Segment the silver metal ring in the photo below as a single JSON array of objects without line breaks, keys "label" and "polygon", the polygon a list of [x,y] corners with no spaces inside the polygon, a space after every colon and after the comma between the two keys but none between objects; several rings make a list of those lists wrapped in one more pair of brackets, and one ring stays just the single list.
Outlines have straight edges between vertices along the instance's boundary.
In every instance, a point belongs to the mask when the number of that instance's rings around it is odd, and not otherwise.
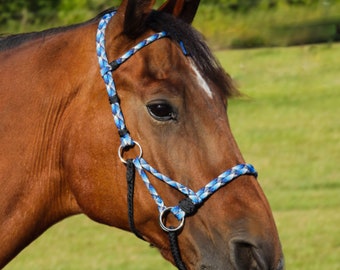
[{"label": "silver metal ring", "polygon": [[[122,155],[123,153],[124,148],[128,146],[126,146],[120,145],[118,149],[118,155],[122,163],[123,162],[125,164],[127,163],[125,159],[124,159]],[[141,158],[142,157],[142,153],[143,153],[141,145],[136,141],[134,141],[135,145],[137,145],[139,149],[140,153],[139,152],[138,158]]]},{"label": "silver metal ring", "polygon": [[166,215],[171,212],[171,209],[175,208],[173,207],[170,207],[166,208],[160,213],[159,220],[161,228],[166,232],[174,232],[179,230],[183,227],[185,219],[185,217],[184,217],[180,220],[180,224],[176,227],[167,227],[164,223],[163,219],[165,219],[164,215],[166,214]]}]

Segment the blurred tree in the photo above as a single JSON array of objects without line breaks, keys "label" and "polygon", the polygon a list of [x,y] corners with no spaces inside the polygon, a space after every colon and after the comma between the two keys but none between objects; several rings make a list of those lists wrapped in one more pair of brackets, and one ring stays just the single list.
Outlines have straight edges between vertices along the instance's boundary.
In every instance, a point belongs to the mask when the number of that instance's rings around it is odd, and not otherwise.
[{"label": "blurred tree", "polygon": [[[52,27],[58,25],[65,25],[83,21],[92,17],[111,6],[119,6],[122,0],[0,0],[0,28],[2,32],[21,32],[44,27]],[[295,6],[304,6],[317,5],[325,7],[329,7],[335,3],[340,3],[340,0],[201,0],[201,9],[208,6],[210,10],[232,11],[234,13],[246,13],[255,9],[259,9],[268,10],[275,7],[279,8],[284,5]],[[156,0],[156,7],[161,5],[166,0]],[[215,14],[211,13],[212,17]]]},{"label": "blurred tree", "polygon": [[252,9],[256,8],[260,6],[264,7],[271,8],[276,6],[279,0],[203,0],[201,1],[203,5],[218,5],[220,8],[227,9],[231,10],[235,12],[246,12]]},{"label": "blurred tree", "polygon": [[6,0],[0,0],[0,23],[5,23],[11,20],[20,21],[24,20],[30,23],[39,21],[43,21],[47,18],[51,19],[51,18],[56,16],[56,8],[58,7],[60,0],[49,1],[51,0],[14,0],[10,1]]},{"label": "blurred tree", "polygon": [[0,23],[2,24],[11,19],[15,19],[19,20],[23,9],[27,8],[27,2],[24,0],[10,1],[4,0],[0,0]]}]

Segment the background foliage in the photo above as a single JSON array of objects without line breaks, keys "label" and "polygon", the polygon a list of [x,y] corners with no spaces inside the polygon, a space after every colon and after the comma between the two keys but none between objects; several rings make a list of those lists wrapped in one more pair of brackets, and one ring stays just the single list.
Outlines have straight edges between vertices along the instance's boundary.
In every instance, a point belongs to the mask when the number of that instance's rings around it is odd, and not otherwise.
[{"label": "background foliage", "polygon": [[[340,41],[340,0],[202,0],[194,25],[203,33],[214,48],[243,48],[267,46],[280,46]],[[52,1],[48,0],[0,0],[0,33],[6,34],[40,30],[52,27],[71,24],[87,20],[109,7],[119,5],[120,0],[56,0]],[[158,0],[158,5],[165,1]]]}]

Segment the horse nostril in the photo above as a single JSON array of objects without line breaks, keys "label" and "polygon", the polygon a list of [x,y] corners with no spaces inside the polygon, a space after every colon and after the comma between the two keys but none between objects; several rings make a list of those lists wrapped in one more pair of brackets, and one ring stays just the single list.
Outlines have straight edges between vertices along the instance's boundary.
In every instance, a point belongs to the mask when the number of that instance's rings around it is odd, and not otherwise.
[{"label": "horse nostril", "polygon": [[251,270],[268,269],[270,268],[266,268],[260,255],[256,247],[253,246],[253,245],[246,242],[240,241],[233,241],[231,245],[231,260],[234,265],[235,269],[242,270]]},{"label": "horse nostril", "polygon": [[280,259],[275,252],[275,248],[267,244],[269,243],[261,242],[258,243],[238,238],[237,239],[233,239],[229,242],[230,252],[230,256],[231,262],[235,269],[240,270],[278,270],[284,270],[284,260],[283,255]]}]

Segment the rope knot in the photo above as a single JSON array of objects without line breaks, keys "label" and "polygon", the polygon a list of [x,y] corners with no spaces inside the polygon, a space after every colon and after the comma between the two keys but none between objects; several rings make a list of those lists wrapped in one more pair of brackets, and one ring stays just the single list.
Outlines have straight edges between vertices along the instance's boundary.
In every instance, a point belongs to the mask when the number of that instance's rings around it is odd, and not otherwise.
[{"label": "rope knot", "polygon": [[189,216],[194,215],[196,213],[197,209],[197,207],[190,198],[186,197],[186,198],[180,201],[179,203],[179,207]]}]

